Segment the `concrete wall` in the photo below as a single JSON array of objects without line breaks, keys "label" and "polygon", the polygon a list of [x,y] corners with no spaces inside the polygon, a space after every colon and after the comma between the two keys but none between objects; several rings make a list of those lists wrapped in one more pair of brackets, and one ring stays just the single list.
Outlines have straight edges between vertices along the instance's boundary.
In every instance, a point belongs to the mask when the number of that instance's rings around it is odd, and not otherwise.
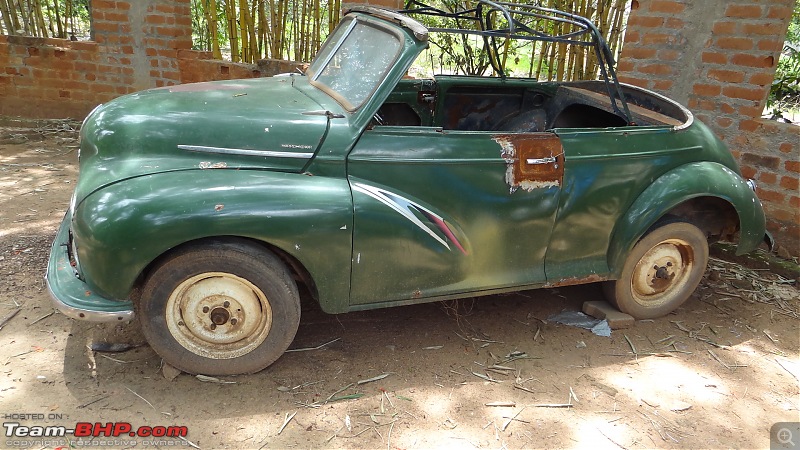
[{"label": "concrete wall", "polygon": [[710,0],[704,1],[682,0],[634,0],[619,65],[619,80],[659,91],[685,104],[726,142],[741,165],[744,175],[758,180],[759,194],[768,217],[768,229],[774,233],[785,250],[794,255],[800,255],[800,126],[760,119],[775,72],[795,0]]}]

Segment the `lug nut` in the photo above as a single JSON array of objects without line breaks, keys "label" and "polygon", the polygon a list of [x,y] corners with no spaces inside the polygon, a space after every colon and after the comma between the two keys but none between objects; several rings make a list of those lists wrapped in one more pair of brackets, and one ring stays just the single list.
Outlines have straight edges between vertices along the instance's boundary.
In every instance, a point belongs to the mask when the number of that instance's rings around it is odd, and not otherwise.
[{"label": "lug nut", "polygon": [[207,307],[203,307],[203,313],[207,313],[209,312],[209,308],[206,306]]},{"label": "lug nut", "polygon": [[230,320],[231,325],[236,325],[237,323],[237,319],[234,318]]},{"label": "lug nut", "polygon": [[229,301],[225,301],[223,304],[224,307],[227,308],[230,306],[230,302]]}]

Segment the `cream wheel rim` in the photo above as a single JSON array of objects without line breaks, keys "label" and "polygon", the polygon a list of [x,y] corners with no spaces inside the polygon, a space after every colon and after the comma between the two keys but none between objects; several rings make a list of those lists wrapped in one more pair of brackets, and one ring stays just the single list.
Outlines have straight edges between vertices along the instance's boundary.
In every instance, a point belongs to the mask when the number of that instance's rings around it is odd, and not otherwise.
[{"label": "cream wheel rim", "polygon": [[166,305],[166,322],[170,333],[181,346],[198,355],[213,359],[230,359],[245,355],[263,343],[269,334],[272,323],[272,311],[269,301],[263,291],[247,280],[230,273],[211,272],[196,275],[184,281],[171,293]]}]

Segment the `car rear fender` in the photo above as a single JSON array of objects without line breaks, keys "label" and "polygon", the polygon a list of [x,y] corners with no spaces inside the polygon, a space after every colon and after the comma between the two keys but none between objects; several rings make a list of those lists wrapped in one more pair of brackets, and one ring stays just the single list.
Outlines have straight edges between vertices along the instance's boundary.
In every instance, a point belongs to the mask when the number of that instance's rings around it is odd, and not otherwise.
[{"label": "car rear fender", "polygon": [[642,236],[662,217],[683,203],[699,197],[711,197],[723,200],[731,205],[738,216],[740,230],[737,254],[746,253],[754,249],[765,239],[765,218],[761,204],[748,183],[732,170],[721,164],[713,162],[694,162],[674,169],[662,175],[642,192],[615,227],[608,253],[609,266],[614,277],[618,276],[629,252]]}]

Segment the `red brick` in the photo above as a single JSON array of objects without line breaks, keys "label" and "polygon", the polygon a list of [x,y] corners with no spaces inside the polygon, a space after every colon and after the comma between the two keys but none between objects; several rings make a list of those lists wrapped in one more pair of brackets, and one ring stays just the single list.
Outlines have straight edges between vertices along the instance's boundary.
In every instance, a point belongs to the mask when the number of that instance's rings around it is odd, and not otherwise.
[{"label": "red brick", "polygon": [[155,6],[156,11],[160,12],[161,13],[174,14],[177,12],[175,6],[170,5],[166,5],[162,3],[160,3]]},{"label": "red brick", "polygon": [[755,85],[764,86],[771,85],[774,77],[771,73],[756,73],[750,77],[749,82]]},{"label": "red brick", "polygon": [[775,184],[777,180],[777,176],[775,173],[769,172],[763,172],[759,174],[758,179],[761,182],[767,185],[773,185]]},{"label": "red brick", "polygon": [[641,78],[623,75],[619,75],[619,81],[641,87],[647,87],[648,81]]},{"label": "red brick", "polygon": [[730,98],[742,99],[756,101],[763,101],[767,94],[767,91],[762,88],[748,88],[736,86],[727,86],[722,89],[722,94]]},{"label": "red brick", "polygon": [[747,131],[752,132],[758,130],[761,125],[760,121],[754,120],[742,120],[739,125],[739,129],[743,131]]},{"label": "red brick", "polygon": [[685,9],[685,4],[676,1],[668,0],[653,0],[650,4],[650,10],[654,12],[659,12],[677,14],[683,12]]},{"label": "red brick", "polygon": [[722,82],[731,83],[741,83],[744,79],[744,73],[740,71],[725,70],[719,69],[712,69],[707,72],[708,77]]},{"label": "red brick", "polygon": [[759,198],[763,201],[769,202],[782,203],[784,202],[785,198],[784,194],[774,191],[763,189],[759,189],[757,194]]},{"label": "red brick", "polygon": [[781,51],[785,41],[777,39],[763,39],[758,41],[757,48],[762,51],[777,52]]},{"label": "red brick", "polygon": [[702,61],[705,63],[723,64],[727,64],[727,57],[724,53],[708,52],[702,52]]},{"label": "red brick", "polygon": [[697,97],[691,97],[689,100],[689,107],[693,109],[707,111],[717,111],[717,105],[716,101],[714,101]]},{"label": "red brick", "polygon": [[725,37],[723,38],[718,38],[716,43],[719,47],[724,49],[745,50],[751,50],[753,47],[753,40],[748,38],[734,37]]},{"label": "red brick", "polygon": [[652,89],[660,91],[664,91],[669,89],[673,86],[674,82],[671,80],[656,80],[653,84]]},{"label": "red brick", "polygon": [[629,72],[633,71],[634,67],[634,63],[631,61],[626,59],[622,59],[618,64],[618,68],[617,68],[619,72]]},{"label": "red brick", "polygon": [[741,169],[743,177],[746,178],[755,178],[757,174],[757,170],[754,168],[749,166],[743,165],[741,165],[740,169]]},{"label": "red brick", "polygon": [[665,20],[661,17],[647,16],[639,15],[635,15],[630,17],[628,24],[629,27],[635,26],[649,28],[657,28],[662,26]]},{"label": "red brick", "polygon": [[702,84],[695,84],[693,87],[693,93],[697,95],[708,96],[718,96],[721,92],[721,87],[716,85]]},{"label": "red brick", "polygon": [[665,21],[665,22],[664,26],[671,29],[681,29],[685,27],[685,21],[681,19],[674,17],[668,17]]},{"label": "red brick", "polygon": [[800,178],[796,177],[783,176],[781,179],[780,186],[786,189],[797,191],[800,189]]},{"label": "red brick", "polygon": [[752,107],[744,106],[739,106],[738,109],[739,113],[744,117],[756,118],[761,117],[763,111],[763,107],[759,106],[750,106]]},{"label": "red brick", "polygon": [[800,173],[800,161],[795,161],[797,160],[791,161],[788,160],[784,162],[784,167],[787,171],[796,173]]},{"label": "red brick", "polygon": [[674,35],[659,33],[647,33],[642,40],[643,45],[662,45],[671,44],[675,39]]},{"label": "red brick", "polygon": [[129,19],[127,14],[125,14],[117,12],[105,12],[104,15],[104,19],[108,21],[117,22],[127,22]]},{"label": "red brick", "polygon": [[771,21],[773,22],[759,23],[743,23],[743,33],[748,36],[755,35],[769,35],[774,36],[783,34],[785,29],[782,23]]},{"label": "red brick", "polygon": [[790,7],[780,6],[771,6],[768,12],[767,18],[774,19],[786,19],[792,15],[792,10]]},{"label": "red brick", "polygon": [[154,15],[150,14],[152,15],[147,15],[146,18],[145,22],[149,24],[164,24],[166,21],[164,16],[158,15]]},{"label": "red brick", "polygon": [[106,0],[92,0],[92,8],[93,13],[99,12],[101,10],[114,10],[117,6],[114,1]]},{"label": "red brick", "polygon": [[757,5],[749,5],[731,4],[726,8],[725,15],[726,17],[745,18],[759,18],[762,16],[763,12],[761,7]]},{"label": "red brick", "polygon": [[725,117],[718,117],[716,120],[717,125],[718,125],[722,128],[729,128],[733,122],[733,120],[729,118]]},{"label": "red brick", "polygon": [[781,159],[776,156],[767,156],[750,153],[744,153],[742,157],[743,163],[753,166],[772,170],[776,170],[779,168]]},{"label": "red brick", "polygon": [[767,209],[769,212],[769,216],[773,219],[778,221],[787,222],[793,220],[797,214],[783,209],[769,207],[772,205],[767,205]]},{"label": "red brick", "polygon": [[713,33],[719,35],[732,35],[737,33],[738,23],[733,21],[723,21],[719,22],[716,22],[713,27],[712,30]]},{"label": "red brick", "polygon": [[664,64],[648,64],[650,65],[645,65],[640,68],[640,72],[649,74],[660,75],[664,75],[673,73],[671,66]]},{"label": "red brick", "polygon": [[784,153],[789,153],[792,151],[793,145],[789,142],[784,142],[779,146],[779,150]]},{"label": "red brick", "polygon": [[[638,31],[632,30],[631,31],[629,27],[628,33],[627,31],[625,37],[625,42],[638,42],[640,39],[640,34]],[[630,25],[630,21],[629,24],[627,25]]]},{"label": "red brick", "polygon": [[800,209],[800,197],[796,196],[791,196],[789,199],[789,206],[796,209]]},{"label": "red brick", "polygon": [[775,61],[773,56],[761,56],[742,53],[733,55],[731,59],[731,63],[740,66],[762,68],[769,68],[774,67]]},{"label": "red brick", "polygon": [[130,8],[130,3],[128,2],[119,2],[119,1],[115,3],[115,7],[116,9],[125,10],[129,10]]},{"label": "red brick", "polygon": [[720,106],[720,111],[727,114],[732,114],[737,111],[737,110],[730,105],[726,103],[721,103]]},{"label": "red brick", "polygon": [[665,61],[674,61],[678,60],[681,55],[680,51],[669,49],[663,49],[658,51],[658,56],[660,60]]},{"label": "red brick", "polygon": [[650,59],[656,56],[657,51],[656,49],[639,47],[634,47],[625,50],[625,57],[629,58],[638,59]]}]

